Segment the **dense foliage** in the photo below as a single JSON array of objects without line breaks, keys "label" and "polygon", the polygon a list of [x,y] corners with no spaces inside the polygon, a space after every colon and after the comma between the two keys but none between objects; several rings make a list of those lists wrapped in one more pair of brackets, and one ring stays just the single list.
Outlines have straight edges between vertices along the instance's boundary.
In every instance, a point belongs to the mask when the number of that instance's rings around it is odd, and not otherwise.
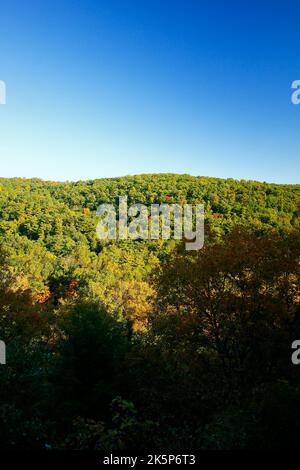
[{"label": "dense foliage", "polygon": [[[208,448],[295,447],[300,438],[300,369],[291,362],[291,343],[300,337],[300,237],[300,186],[293,186],[168,174],[135,176],[73,183],[46,182],[34,179],[0,179],[0,339],[7,343],[7,364],[0,366],[0,431],[2,448],[100,449],[157,448],[162,450]],[[129,203],[205,203],[205,246],[197,252],[186,252],[182,243],[173,241],[101,241],[96,238],[97,206],[105,201],[117,204],[120,195],[127,195]]]}]

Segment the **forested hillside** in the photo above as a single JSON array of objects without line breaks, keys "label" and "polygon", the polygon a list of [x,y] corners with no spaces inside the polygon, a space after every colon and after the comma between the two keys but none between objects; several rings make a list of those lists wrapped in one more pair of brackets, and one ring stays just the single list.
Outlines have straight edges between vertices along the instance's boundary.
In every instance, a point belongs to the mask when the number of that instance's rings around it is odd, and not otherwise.
[{"label": "forested hillside", "polygon": [[[147,283],[148,276],[173,246],[174,242],[133,243],[129,241],[109,244],[97,240],[96,233],[97,218],[96,209],[101,203],[110,202],[117,204],[119,196],[127,195],[129,204],[137,202],[149,205],[153,203],[205,203],[205,223],[216,234],[221,236],[227,233],[236,225],[242,225],[260,235],[272,229],[280,232],[298,229],[300,222],[300,186],[275,185],[249,181],[240,181],[182,175],[164,174],[160,175],[145,175],[71,183],[44,182],[40,180],[0,179],[0,228],[1,240],[12,270],[17,277],[16,287],[29,288],[38,301],[52,300],[56,302],[80,291],[93,298],[100,298],[110,310],[119,311],[127,316],[144,315],[148,312],[147,298],[152,296],[152,290]],[[125,305],[132,292],[140,300],[131,305]]]},{"label": "forested hillside", "polygon": [[[175,449],[212,448],[291,447],[299,440],[300,406],[299,371],[290,361],[292,341],[300,338],[300,242],[300,185],[282,185],[170,174],[159,174],[63,183],[16,178],[0,180],[0,339],[7,343],[7,364],[0,367],[0,390],[1,447],[6,448],[102,449],[147,448]],[[97,208],[103,202],[118,203],[118,196],[128,195],[128,203],[205,203],[205,245],[199,252],[186,252],[181,242],[172,240],[125,241],[101,241],[96,238]]]}]

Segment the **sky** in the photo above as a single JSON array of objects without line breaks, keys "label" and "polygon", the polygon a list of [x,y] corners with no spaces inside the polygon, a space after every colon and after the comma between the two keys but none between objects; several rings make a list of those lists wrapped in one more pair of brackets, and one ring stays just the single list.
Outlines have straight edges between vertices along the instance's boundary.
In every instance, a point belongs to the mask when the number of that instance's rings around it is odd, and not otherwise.
[{"label": "sky", "polygon": [[167,172],[283,183],[300,183],[300,107],[291,103],[291,83],[300,78],[300,2],[279,0],[244,1],[158,0],[0,0],[0,79],[6,82],[6,105],[0,105],[0,177],[37,177],[47,180],[81,180],[134,174]]}]

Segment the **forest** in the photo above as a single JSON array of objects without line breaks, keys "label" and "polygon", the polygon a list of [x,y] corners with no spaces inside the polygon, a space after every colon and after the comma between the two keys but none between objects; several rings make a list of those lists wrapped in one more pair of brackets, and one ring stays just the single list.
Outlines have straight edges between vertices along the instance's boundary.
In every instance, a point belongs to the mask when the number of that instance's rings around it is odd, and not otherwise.
[{"label": "forest", "polygon": [[[171,174],[147,174],[141,175],[73,182],[58,182],[16,178],[0,178],[0,340],[6,343],[6,365],[0,365],[0,449],[98,450],[157,449],[161,451],[207,449],[265,449],[297,447],[300,439],[300,367],[291,363],[292,343],[300,337],[300,185],[281,185],[262,182]],[[200,251],[185,251],[183,241],[167,240],[99,240],[96,235],[97,207],[103,203],[117,204],[119,196],[128,196],[128,203],[154,204],[158,203],[205,204],[205,244]]]}]

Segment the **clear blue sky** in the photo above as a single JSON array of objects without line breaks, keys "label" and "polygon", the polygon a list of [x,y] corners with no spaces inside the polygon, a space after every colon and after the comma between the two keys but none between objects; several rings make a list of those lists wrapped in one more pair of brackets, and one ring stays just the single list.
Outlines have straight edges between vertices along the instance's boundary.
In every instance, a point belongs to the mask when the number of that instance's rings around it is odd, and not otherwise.
[{"label": "clear blue sky", "polygon": [[0,107],[0,140],[1,176],[39,177],[56,180],[75,180],[153,172],[174,172],[198,175],[252,179],[274,182],[300,183],[300,107],[291,104],[291,82],[300,78],[300,3],[281,0],[268,1],[134,0],[0,0],[0,79],[7,83],[7,104]]}]

